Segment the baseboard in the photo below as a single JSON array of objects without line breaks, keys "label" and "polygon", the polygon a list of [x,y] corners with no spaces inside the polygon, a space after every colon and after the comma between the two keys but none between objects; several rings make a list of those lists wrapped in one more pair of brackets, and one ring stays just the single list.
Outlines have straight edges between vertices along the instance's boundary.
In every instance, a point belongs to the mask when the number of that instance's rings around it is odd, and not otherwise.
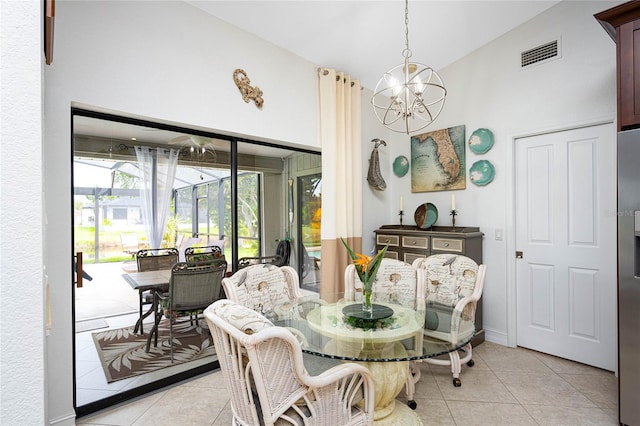
[{"label": "baseboard", "polygon": [[503,332],[500,332],[486,328],[484,328],[485,336],[486,341],[502,345],[503,346],[508,346],[507,334]]},{"label": "baseboard", "polygon": [[55,419],[50,419],[49,424],[51,426],[55,425],[56,426],[75,426],[76,422],[75,423],[76,418],[75,413],[72,413],[67,415],[63,417],[59,417]]}]

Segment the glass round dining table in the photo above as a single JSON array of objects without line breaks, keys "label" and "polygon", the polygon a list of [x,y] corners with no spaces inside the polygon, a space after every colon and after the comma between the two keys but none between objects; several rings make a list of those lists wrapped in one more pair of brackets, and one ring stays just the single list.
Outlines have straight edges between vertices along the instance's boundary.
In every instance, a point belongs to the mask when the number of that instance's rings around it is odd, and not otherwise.
[{"label": "glass round dining table", "polygon": [[[391,303],[374,303],[372,314],[363,312],[362,303],[339,299],[335,302],[327,302],[312,295],[300,299],[296,302],[286,302],[277,306],[270,312],[262,312],[277,325],[288,328],[300,342],[304,353],[324,357],[360,363],[369,369],[373,376],[375,389],[375,407],[374,420],[376,425],[396,424],[409,425],[422,423],[416,413],[404,404],[396,404],[395,399],[410,379],[413,385],[419,376],[419,369],[410,367],[412,361],[440,356],[461,348],[472,340],[475,331],[473,322],[454,310],[439,307],[436,314],[429,309],[416,311],[410,307]],[[465,330],[460,334],[449,334],[447,341],[424,336],[425,327],[450,330],[453,324],[457,330]]]}]

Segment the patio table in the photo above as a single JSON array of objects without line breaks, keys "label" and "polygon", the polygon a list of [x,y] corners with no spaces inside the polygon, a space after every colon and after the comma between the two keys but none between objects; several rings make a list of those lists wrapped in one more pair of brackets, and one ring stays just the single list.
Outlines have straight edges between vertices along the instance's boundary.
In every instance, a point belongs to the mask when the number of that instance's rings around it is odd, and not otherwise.
[{"label": "patio table", "polygon": [[[171,269],[160,270],[126,273],[122,275],[124,279],[134,290],[138,290],[141,295],[144,291],[158,292],[167,292],[169,287],[169,283],[171,276]],[[134,334],[140,329],[141,334],[144,334],[142,324],[143,320],[156,310],[154,305],[146,312],[141,314],[134,327]]]}]

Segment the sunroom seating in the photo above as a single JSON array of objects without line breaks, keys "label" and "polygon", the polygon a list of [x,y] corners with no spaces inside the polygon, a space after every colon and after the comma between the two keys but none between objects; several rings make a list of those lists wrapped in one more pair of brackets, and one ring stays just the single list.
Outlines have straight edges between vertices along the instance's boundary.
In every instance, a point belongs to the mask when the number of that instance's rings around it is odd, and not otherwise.
[{"label": "sunroom seating", "polygon": [[[474,333],[473,322],[475,317],[476,305],[482,294],[486,270],[486,265],[479,265],[471,259],[462,255],[448,254],[439,254],[417,259],[412,265],[417,269],[425,270],[426,276],[426,315],[424,336],[454,343],[468,339]],[[472,358],[472,344],[468,343],[458,351],[453,351],[449,353],[448,359],[427,358],[424,362],[437,365],[450,365],[453,377],[453,385],[457,387],[461,386],[460,373],[462,364],[466,363],[470,367],[474,365]]]}]

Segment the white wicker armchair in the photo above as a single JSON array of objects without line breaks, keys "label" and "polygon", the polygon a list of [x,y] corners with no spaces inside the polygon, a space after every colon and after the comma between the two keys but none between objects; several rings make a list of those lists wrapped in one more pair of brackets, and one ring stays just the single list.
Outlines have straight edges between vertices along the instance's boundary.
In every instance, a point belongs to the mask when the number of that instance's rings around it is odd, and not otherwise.
[{"label": "white wicker armchair", "polygon": [[[473,323],[475,317],[476,305],[482,294],[486,270],[486,265],[479,265],[471,259],[462,255],[448,254],[439,254],[415,260],[413,264],[414,268],[426,271],[426,305],[425,336],[455,343],[468,339],[475,331]],[[458,350],[449,353],[449,359],[428,358],[422,361],[432,364],[451,366],[453,378],[453,385],[457,387],[461,386],[460,373],[462,364],[466,363],[470,368],[474,365],[472,358],[472,346],[470,342]]]},{"label": "white wicker armchair", "polygon": [[[392,303],[410,307],[417,311],[425,311],[425,295],[426,277],[423,269],[416,269],[410,264],[395,259],[383,258],[379,267],[373,287],[372,302]],[[356,272],[354,264],[349,264],[345,270],[345,300],[362,301],[362,284]],[[420,370],[412,360],[409,364],[409,373],[405,387],[409,407],[415,409],[417,405],[414,399],[415,391],[415,384],[420,378]],[[420,345],[422,341],[416,341],[414,345]]]},{"label": "white wicker armchair", "polygon": [[280,319],[300,317],[305,317],[307,312],[322,303],[318,298],[306,298],[301,295],[298,273],[294,269],[288,266],[279,266],[268,264],[255,264],[239,270],[233,276],[224,278],[222,282],[227,298],[256,311],[271,319],[280,318]]},{"label": "white wicker armchair", "polygon": [[343,363],[315,376],[310,376],[304,366],[300,344],[292,334],[284,328],[273,325],[268,319],[254,311],[231,300],[222,299],[212,304],[205,311],[223,375],[230,391],[234,425],[271,425],[278,424],[309,425],[367,425],[373,423],[374,385],[372,377],[367,369],[355,363]]}]

